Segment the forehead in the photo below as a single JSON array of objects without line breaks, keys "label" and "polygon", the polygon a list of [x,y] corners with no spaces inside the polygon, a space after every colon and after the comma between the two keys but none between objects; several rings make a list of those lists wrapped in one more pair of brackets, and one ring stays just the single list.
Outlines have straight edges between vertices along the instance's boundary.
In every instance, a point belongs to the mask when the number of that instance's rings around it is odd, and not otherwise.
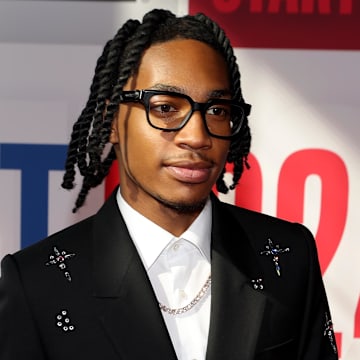
[{"label": "forehead", "polygon": [[152,88],[162,84],[179,88],[191,96],[200,96],[204,93],[214,90],[229,90],[230,86],[229,82],[228,67],[222,55],[208,45],[197,40],[181,39],[177,39],[166,42],[155,44],[146,50],[143,54],[137,74],[132,77],[125,88],[128,89],[139,89]]}]

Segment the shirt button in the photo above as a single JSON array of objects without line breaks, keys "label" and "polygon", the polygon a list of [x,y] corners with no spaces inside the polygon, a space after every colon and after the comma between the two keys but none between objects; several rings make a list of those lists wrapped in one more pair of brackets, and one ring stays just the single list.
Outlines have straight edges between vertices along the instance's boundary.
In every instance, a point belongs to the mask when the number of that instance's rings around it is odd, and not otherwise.
[{"label": "shirt button", "polygon": [[187,298],[187,294],[186,294],[185,290],[181,289],[180,288],[179,293],[181,299],[186,299]]},{"label": "shirt button", "polygon": [[174,251],[178,251],[180,247],[180,243],[176,242],[178,243],[176,243],[173,245],[173,249]]}]

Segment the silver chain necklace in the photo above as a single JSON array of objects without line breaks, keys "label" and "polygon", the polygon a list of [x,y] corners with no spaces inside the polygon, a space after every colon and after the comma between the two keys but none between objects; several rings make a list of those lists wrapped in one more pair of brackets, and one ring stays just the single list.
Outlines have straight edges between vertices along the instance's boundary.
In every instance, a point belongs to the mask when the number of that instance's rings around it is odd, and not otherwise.
[{"label": "silver chain necklace", "polygon": [[192,309],[204,296],[211,285],[211,275],[209,275],[209,276],[205,283],[202,287],[198,294],[195,297],[189,304],[183,307],[174,309],[170,308],[163,304],[159,302],[159,306],[161,310],[171,315],[176,315],[184,313]]}]

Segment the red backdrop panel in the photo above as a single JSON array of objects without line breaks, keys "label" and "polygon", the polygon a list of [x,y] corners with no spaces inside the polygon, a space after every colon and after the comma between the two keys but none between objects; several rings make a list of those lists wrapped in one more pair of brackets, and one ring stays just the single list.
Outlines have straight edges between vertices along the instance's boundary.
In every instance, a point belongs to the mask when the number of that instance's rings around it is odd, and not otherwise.
[{"label": "red backdrop panel", "polygon": [[194,14],[198,12],[203,12],[219,23],[225,30],[235,47],[274,48],[321,49],[360,49],[360,1],[352,0],[189,0],[189,13]]}]

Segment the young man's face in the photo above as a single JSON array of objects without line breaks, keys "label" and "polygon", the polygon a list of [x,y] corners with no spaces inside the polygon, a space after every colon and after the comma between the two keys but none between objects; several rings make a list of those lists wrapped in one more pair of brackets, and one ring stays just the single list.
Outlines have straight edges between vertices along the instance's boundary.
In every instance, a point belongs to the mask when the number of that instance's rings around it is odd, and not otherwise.
[{"label": "young man's face", "polygon": [[[122,103],[118,115],[114,122],[110,140],[115,146],[120,168],[121,194],[129,204],[145,215],[164,205],[185,212],[199,212],[224,166],[229,148],[230,141],[214,138],[208,134],[199,111],[194,112],[188,123],[180,130],[172,132],[165,132],[151,127],[146,120],[146,113],[143,105],[139,103]],[[210,99],[212,93],[221,91],[225,94],[220,98],[230,98],[230,85],[225,61],[215,50],[200,41],[180,39],[154,45],[144,52],[137,76],[131,77],[123,90],[148,89],[167,89],[183,93],[191,97],[195,102],[205,102]]]}]

